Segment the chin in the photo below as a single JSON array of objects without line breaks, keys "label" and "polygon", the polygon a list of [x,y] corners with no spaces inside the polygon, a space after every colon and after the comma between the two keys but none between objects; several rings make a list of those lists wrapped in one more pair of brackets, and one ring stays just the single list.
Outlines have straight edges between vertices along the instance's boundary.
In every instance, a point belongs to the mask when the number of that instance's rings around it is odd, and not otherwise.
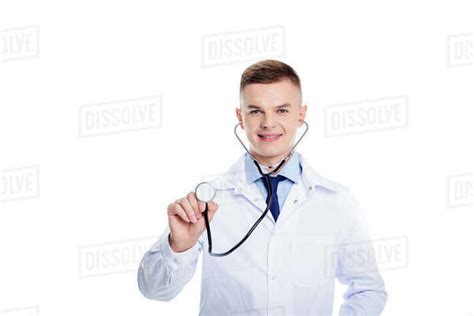
[{"label": "chin", "polygon": [[257,148],[256,153],[263,157],[267,158],[271,158],[278,157],[287,153],[279,148],[263,148],[259,147],[261,148]]}]

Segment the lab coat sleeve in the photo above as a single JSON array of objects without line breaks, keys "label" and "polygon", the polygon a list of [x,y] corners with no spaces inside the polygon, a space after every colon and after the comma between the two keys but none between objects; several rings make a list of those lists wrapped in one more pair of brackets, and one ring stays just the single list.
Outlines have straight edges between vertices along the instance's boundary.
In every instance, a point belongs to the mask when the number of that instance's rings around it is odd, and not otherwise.
[{"label": "lab coat sleeve", "polygon": [[170,231],[168,226],[158,240],[144,255],[139,265],[137,278],[140,292],[147,298],[162,301],[170,301],[180,293],[183,288],[193,277],[202,247],[202,233],[198,242],[192,248],[180,253],[174,252],[170,246],[168,238]]},{"label": "lab coat sleeve", "polygon": [[373,246],[369,236],[367,224],[363,211],[359,206],[357,201],[349,191],[347,191],[343,200],[345,212],[341,234],[342,238],[340,243],[337,247],[336,254],[337,254],[336,275],[339,282],[349,286],[343,295],[344,302],[341,306],[339,312],[340,316],[364,315],[365,316],[380,315],[384,308],[387,298],[387,294],[384,283],[378,271],[377,261],[370,259],[375,259]]}]

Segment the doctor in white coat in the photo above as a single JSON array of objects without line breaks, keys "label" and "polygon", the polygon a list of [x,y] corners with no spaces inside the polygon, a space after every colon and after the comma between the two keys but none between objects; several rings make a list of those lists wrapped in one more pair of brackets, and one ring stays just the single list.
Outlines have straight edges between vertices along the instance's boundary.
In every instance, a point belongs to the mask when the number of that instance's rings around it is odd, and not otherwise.
[{"label": "doctor in white coat", "polygon": [[[150,300],[171,301],[193,277],[199,256],[203,254],[200,308],[199,315],[333,315],[335,280],[347,285],[342,306],[338,308],[339,315],[380,315],[388,297],[378,270],[364,215],[348,188],[324,178],[314,171],[302,154],[294,150],[289,160],[278,172],[278,179],[273,186],[275,199],[272,208],[246,241],[228,256],[218,257],[209,255],[203,214],[204,206],[192,192],[168,205],[167,212],[169,224],[159,239],[143,257],[138,268],[138,286],[142,294]],[[264,60],[250,66],[242,74],[240,88],[240,107],[236,109],[236,116],[250,143],[250,152],[266,174],[291,152],[298,128],[302,126],[306,116],[307,106],[303,106],[300,79],[290,65],[274,60]],[[249,154],[245,153],[221,176],[209,182],[218,190],[214,200],[208,204],[208,214],[212,232],[213,252],[225,252],[234,246],[248,231],[265,210],[267,193],[263,180]]]}]

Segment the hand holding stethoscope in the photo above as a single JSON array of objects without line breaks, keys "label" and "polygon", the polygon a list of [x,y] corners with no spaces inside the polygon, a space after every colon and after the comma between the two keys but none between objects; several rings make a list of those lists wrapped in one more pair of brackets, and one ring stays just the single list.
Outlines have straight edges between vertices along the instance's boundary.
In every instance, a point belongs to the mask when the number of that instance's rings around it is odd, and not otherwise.
[{"label": "hand holding stethoscope", "polygon": [[167,211],[170,230],[170,234],[168,235],[170,247],[176,252],[181,252],[186,250],[195,245],[206,227],[203,215],[203,213],[206,209],[209,219],[211,221],[219,206],[212,200],[207,203],[197,200],[195,192],[189,192],[187,195],[168,205]]}]

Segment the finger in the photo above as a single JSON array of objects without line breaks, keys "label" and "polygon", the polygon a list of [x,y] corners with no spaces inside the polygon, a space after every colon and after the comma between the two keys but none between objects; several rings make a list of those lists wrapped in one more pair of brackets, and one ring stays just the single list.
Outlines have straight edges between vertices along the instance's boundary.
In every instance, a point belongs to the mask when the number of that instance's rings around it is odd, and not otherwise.
[{"label": "finger", "polygon": [[191,222],[195,223],[197,220],[195,213],[189,201],[185,198],[181,199],[180,199],[179,203],[186,213],[191,221]]},{"label": "finger", "polygon": [[215,212],[218,208],[218,204],[212,201],[208,203],[208,210],[211,212]]},{"label": "finger", "polygon": [[205,204],[207,204],[201,201],[198,201],[198,204],[200,213],[204,212],[205,210]]},{"label": "finger", "polygon": [[187,196],[187,198],[191,205],[193,209],[195,215],[198,220],[201,216],[201,212],[199,210],[198,202],[197,200],[194,192],[190,192]]},{"label": "finger", "polygon": [[190,221],[186,213],[182,207],[177,203],[171,203],[168,207],[168,214],[171,215],[177,215],[182,219],[187,222],[191,222]]},{"label": "finger", "polygon": [[208,204],[208,208],[209,214],[208,212],[209,217],[209,221],[212,221],[214,216],[215,215],[219,205],[214,202],[209,202]]},{"label": "finger", "polygon": [[181,215],[185,217],[187,222],[193,222],[193,220],[189,215],[185,208],[179,203],[177,203],[177,208],[180,212],[180,216]]},{"label": "finger", "polygon": [[217,210],[219,207],[219,206],[216,202],[212,201],[208,203],[209,210],[212,212],[217,211]]}]

